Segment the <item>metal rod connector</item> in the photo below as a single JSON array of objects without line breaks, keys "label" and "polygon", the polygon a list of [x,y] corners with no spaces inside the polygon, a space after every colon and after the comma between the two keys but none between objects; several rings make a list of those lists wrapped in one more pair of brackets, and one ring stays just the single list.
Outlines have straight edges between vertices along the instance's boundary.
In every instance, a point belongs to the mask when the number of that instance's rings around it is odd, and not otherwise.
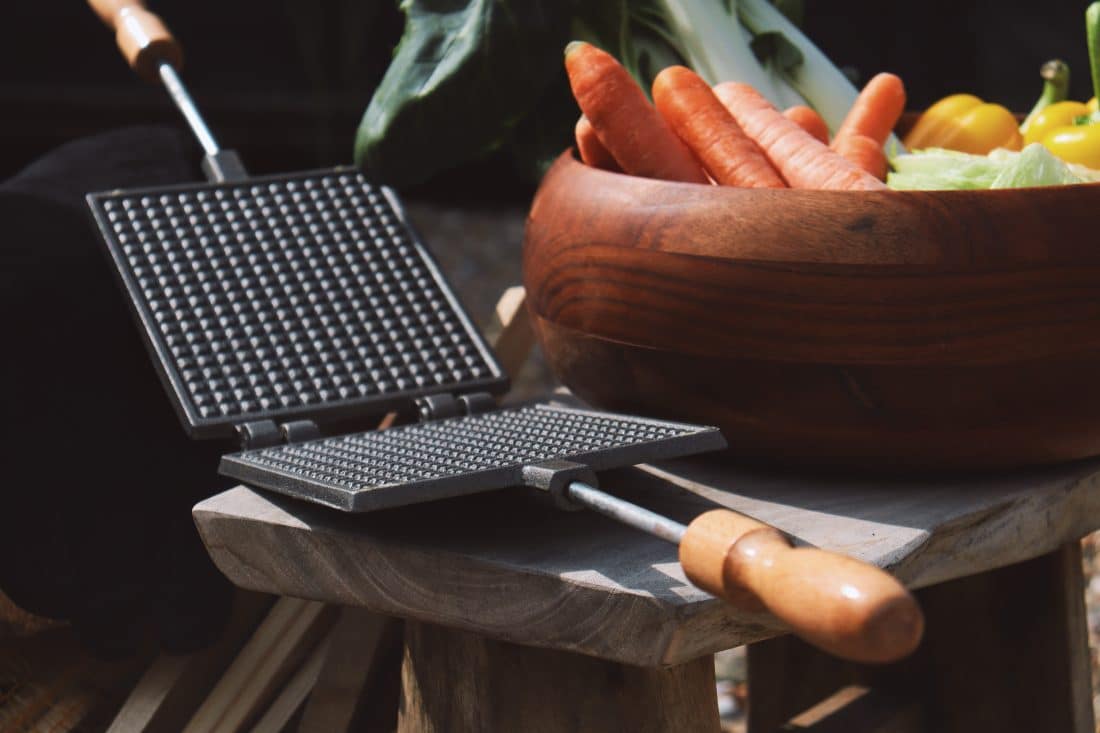
[{"label": "metal rod connector", "polygon": [[207,156],[215,157],[219,152],[219,147],[212,133],[206,124],[176,71],[170,63],[163,61],[158,66],[159,74],[166,88],[177,107],[183,115]]},{"label": "metal rod connector", "polygon": [[611,518],[675,544],[679,544],[687,530],[686,526],[627,501],[620,499],[581,482],[577,481],[568,484],[567,497],[586,507]]}]

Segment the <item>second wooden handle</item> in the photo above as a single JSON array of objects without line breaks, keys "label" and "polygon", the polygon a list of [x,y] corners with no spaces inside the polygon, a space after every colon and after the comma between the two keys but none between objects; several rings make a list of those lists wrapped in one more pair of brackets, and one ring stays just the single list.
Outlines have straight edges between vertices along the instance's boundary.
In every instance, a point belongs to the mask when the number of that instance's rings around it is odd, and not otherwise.
[{"label": "second wooden handle", "polygon": [[923,616],[914,598],[895,578],[878,568],[849,557],[812,548],[793,548],[776,529],[725,509],[705,513],[691,523],[680,545],[680,561],[689,579],[698,586],[744,609],[766,609],[791,626],[793,631],[808,642],[832,654],[853,661],[873,663],[897,661],[915,650],[923,634]]},{"label": "second wooden handle", "polygon": [[183,59],[182,48],[159,17],[147,10],[142,0],[87,0],[89,4],[105,24],[115,31],[117,45],[129,65],[141,76],[150,81],[156,81],[158,77],[157,67],[161,61],[166,61],[177,69],[181,68]]}]

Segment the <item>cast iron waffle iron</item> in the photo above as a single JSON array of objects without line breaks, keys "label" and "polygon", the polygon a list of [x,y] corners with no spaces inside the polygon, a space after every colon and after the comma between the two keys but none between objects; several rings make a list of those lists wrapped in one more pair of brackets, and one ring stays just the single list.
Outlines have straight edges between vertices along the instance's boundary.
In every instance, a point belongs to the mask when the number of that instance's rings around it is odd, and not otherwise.
[{"label": "cast iron waffle iron", "polygon": [[[249,179],[235,153],[220,149],[176,74],[171,41],[165,29],[165,46],[149,52],[151,74],[164,82],[205,149],[204,164],[210,183],[88,194],[88,203],[160,375],[188,433],[195,438],[238,438],[244,452],[223,457],[221,472],[256,486],[349,511],[366,511],[523,484],[543,484],[546,466],[593,479],[592,471],[720,448],[725,444],[717,429],[540,404],[499,409],[494,396],[507,389],[508,379],[427,250],[410,227],[396,194],[349,167]],[[416,409],[422,422],[383,431],[321,437],[340,423]],[[101,15],[124,30],[137,22],[158,23],[146,10],[111,0]],[[144,32],[147,39],[157,36],[159,25]]]},{"label": "cast iron waffle iron", "polygon": [[[687,527],[596,489],[596,471],[717,449],[726,445],[717,429],[540,403],[500,409],[494,397],[508,386],[502,369],[409,224],[393,191],[370,183],[356,170],[346,168],[249,179],[235,154],[219,149],[175,72],[180,51],[165,27],[136,0],[88,0],[118,33],[119,45],[138,71],[163,81],[206,151],[204,166],[211,183],[88,194],[88,204],[162,378],[186,429],[195,438],[238,437],[243,451],[222,457],[220,472],[254,486],[347,511],[370,511],[518,485],[543,489],[567,510],[587,507],[680,545],[680,561],[692,582],[735,603],[763,604],[809,641],[857,661],[891,661],[914,649],[922,630],[920,611],[903,587],[880,569],[807,547],[794,550],[775,529],[725,510],[708,511]],[[381,431],[339,434],[339,422],[414,407],[422,421]]]},{"label": "cast iron waffle iron", "polygon": [[[499,410],[492,395],[507,387],[507,378],[425,248],[412,231],[393,191],[369,183],[356,170],[336,170],[294,175],[89,195],[89,205],[167,388],[188,432],[196,438],[239,437],[247,452],[224,458],[221,471],[251,484],[353,511],[376,509],[523,483],[523,467],[564,458],[602,469],[724,446],[717,430],[541,404]],[[316,441],[325,425],[347,418],[409,409],[416,402],[424,423]]]}]

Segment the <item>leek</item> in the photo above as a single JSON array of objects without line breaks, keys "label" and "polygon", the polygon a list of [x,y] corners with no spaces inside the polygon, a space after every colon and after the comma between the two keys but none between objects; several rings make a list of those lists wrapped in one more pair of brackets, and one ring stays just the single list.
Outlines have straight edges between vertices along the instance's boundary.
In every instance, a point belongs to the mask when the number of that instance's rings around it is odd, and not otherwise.
[{"label": "leek", "polygon": [[690,66],[711,85],[726,81],[737,81],[750,84],[766,97],[775,100],[780,91],[755,56],[749,44],[750,38],[738,21],[738,0],[663,0],[662,4],[673,41]]},{"label": "leek", "polygon": [[[749,84],[780,109],[797,104],[808,104],[822,116],[831,132],[836,132],[857,97],[858,91],[849,79],[769,0],[660,0],[670,33],[666,36],[696,72],[711,84],[727,81],[737,81]],[[773,36],[778,42],[771,45],[776,53],[761,60],[753,50],[753,40]],[[793,51],[796,57],[795,63],[780,63],[776,57],[782,49]],[[899,140],[892,135],[886,147],[894,152],[905,152]]]}]

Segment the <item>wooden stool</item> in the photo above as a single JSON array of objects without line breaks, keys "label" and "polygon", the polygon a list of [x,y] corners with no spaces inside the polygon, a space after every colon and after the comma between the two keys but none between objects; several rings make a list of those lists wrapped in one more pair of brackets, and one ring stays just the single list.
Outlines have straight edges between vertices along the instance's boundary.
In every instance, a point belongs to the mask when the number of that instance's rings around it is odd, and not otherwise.
[{"label": "wooden stool", "polygon": [[[750,730],[887,730],[969,731],[1093,731],[1079,538],[1100,525],[1099,461],[994,476],[895,482],[784,476],[747,471],[707,457],[614,472],[602,482],[633,500],[684,522],[717,504],[756,517],[802,541],[886,567],[919,595],[927,617],[927,637],[915,656],[899,664],[876,668],[840,663],[787,636],[774,617],[737,611],[686,583],[673,546],[588,513],[561,513],[528,490],[515,489],[354,517],[239,486],[202,502],[193,511],[200,532],[216,564],[231,580],[244,588],[356,607],[406,619],[399,731],[717,731],[718,723],[711,653],[750,642]],[[842,700],[798,716],[843,687]]]}]

